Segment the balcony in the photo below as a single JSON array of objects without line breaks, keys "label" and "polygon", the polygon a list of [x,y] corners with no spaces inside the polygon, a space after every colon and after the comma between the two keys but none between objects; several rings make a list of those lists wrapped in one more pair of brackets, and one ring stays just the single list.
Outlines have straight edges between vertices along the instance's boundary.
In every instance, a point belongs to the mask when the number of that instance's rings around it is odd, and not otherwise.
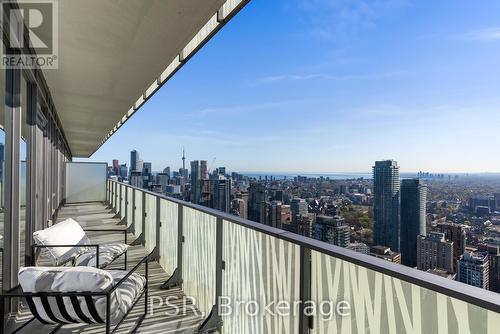
[{"label": "balcony", "polygon": [[[151,307],[155,304],[151,314],[143,320],[139,329],[138,333],[187,333],[192,332],[200,326],[204,319],[203,315],[185,296],[180,288],[174,288],[167,290],[160,289],[162,285],[170,277],[158,262],[152,261],[149,268],[149,278]],[[58,215],[58,222],[70,217],[76,220],[86,228],[93,228],[103,230],[107,228],[116,228],[122,221],[108,205],[101,202],[94,203],[69,204],[61,208]],[[20,311],[15,319],[11,319],[7,333],[20,329],[19,333],[49,333],[56,327],[42,324],[34,319],[30,312],[25,309]],[[103,325],[96,325],[92,326],[86,325],[70,325],[59,329],[57,333],[98,333],[103,332]],[[141,299],[121,327],[119,333],[127,333],[137,324],[137,319],[144,307],[144,303]],[[121,234],[111,233],[94,232],[88,234],[92,241],[100,244],[118,242],[122,242],[123,238]],[[128,255],[128,262],[132,265],[149,253],[142,244],[131,245]],[[134,233],[128,233],[128,239],[134,244]],[[123,267],[122,263],[118,262],[110,268]],[[170,306],[163,302],[171,299]],[[173,315],[167,317],[167,313]]]},{"label": "balcony", "polygon": [[[166,197],[105,178],[107,164],[73,162],[73,158],[88,158],[105,142],[208,41],[247,4],[245,0],[167,1],[135,1],[127,10],[120,1],[60,1],[61,52],[60,70],[51,71],[27,68],[10,68],[1,73],[0,97],[5,103],[0,118],[6,148],[1,142],[0,231],[2,238],[2,288],[4,292],[18,286],[18,269],[32,263],[30,248],[34,231],[43,229],[66,218],[73,218],[86,227],[110,228],[119,225],[128,230],[131,263],[150,253],[151,262],[148,307],[149,313],[141,323],[135,322],[140,311],[134,311],[120,329],[123,334],[138,324],[139,333],[285,333],[289,334],[366,333],[461,333],[494,334],[500,327],[500,297],[496,294],[433,275],[256,223],[190,203]],[[0,314],[6,321],[5,333],[51,333],[57,329],[33,319],[21,300],[0,309]],[[65,325],[57,332],[74,333],[103,333],[102,326]],[[89,236],[98,244],[119,241],[115,233],[96,233]],[[12,34],[3,38],[3,43],[11,42]],[[103,9],[89,10],[104,2]]]},{"label": "balcony", "polygon": [[[186,333],[218,331],[224,333],[378,333],[494,333],[500,324],[500,299],[498,295],[430,274],[236,217],[218,211],[160,195],[111,180],[100,177],[102,184],[90,182],[94,187],[105,189],[105,202],[101,198],[83,203],[66,203],[58,212],[58,221],[68,218],[76,219],[85,227],[111,228],[121,224],[128,229],[132,247],[129,261],[134,261],[149,253],[152,257],[149,307],[150,313],[139,326],[139,333]],[[94,165],[73,163],[80,167],[68,169],[71,175],[68,184],[72,196],[88,196],[95,191],[71,179],[81,179]],[[25,324],[32,316],[24,310],[12,323],[23,332],[37,331],[49,333],[52,328],[34,321]],[[118,242],[121,236],[111,233],[99,233],[90,237],[97,243]],[[63,326],[62,331],[94,334],[100,327]],[[132,314],[120,330],[124,330],[136,324]],[[306,309],[314,304],[318,309]]]},{"label": "balcony", "polygon": [[[377,333],[493,333],[500,324],[500,297],[496,294],[413,269],[266,226],[193,204],[165,197],[120,183],[107,180],[107,194],[110,205],[127,224],[148,251],[156,250],[160,266],[167,273],[173,275],[174,284],[179,282],[185,295],[192,297],[200,311],[208,318],[222,324],[221,330],[225,333],[362,333],[366,332]],[[253,301],[262,308],[267,305],[299,305],[296,312],[256,315],[252,312],[235,312],[218,316],[216,310],[227,311],[222,304],[229,300],[234,304]],[[312,306],[331,302],[337,313],[322,315],[317,310],[308,315],[304,308],[310,301]],[[341,307],[347,307],[349,311],[342,314]]]}]

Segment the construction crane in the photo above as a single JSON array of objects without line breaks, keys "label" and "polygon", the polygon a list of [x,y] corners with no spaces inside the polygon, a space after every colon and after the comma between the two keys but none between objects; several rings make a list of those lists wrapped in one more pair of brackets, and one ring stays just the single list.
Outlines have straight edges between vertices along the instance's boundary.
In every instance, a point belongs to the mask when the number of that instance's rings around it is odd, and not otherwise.
[{"label": "construction crane", "polygon": [[210,174],[212,171],[212,169],[215,165],[216,161],[216,157],[214,157],[212,161],[208,167],[208,173]]}]

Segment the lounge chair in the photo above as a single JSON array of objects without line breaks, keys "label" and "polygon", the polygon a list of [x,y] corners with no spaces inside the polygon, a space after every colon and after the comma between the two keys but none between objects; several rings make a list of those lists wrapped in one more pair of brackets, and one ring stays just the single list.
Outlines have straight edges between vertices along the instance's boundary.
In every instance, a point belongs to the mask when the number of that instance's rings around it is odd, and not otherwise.
[{"label": "lounge chair", "polygon": [[[148,287],[148,269],[149,255],[141,260],[131,271],[117,270],[104,270],[92,267],[24,267],[19,270],[19,286],[3,293],[1,302],[6,303],[5,299],[16,298],[24,298],[34,318],[23,324],[23,328],[36,319],[46,325],[56,325],[55,329],[50,333],[54,333],[65,324],[105,324],[105,331],[98,332],[114,333],[144,295],[144,312],[136,323],[131,333],[135,332],[147,313]],[[141,275],[136,272],[143,263],[145,267],[145,276]]]},{"label": "lounge chair", "polygon": [[[129,246],[127,244],[127,229],[84,229],[74,220],[69,218],[46,229],[34,232],[33,236],[35,243],[32,247],[32,253],[33,265],[36,265],[37,254],[39,250],[45,250],[49,257],[52,266],[60,266],[69,264],[75,266],[90,266],[102,269],[106,267],[122,255],[125,257],[125,270],[127,267],[127,251]],[[124,243],[115,243],[99,245],[91,243],[85,232],[117,232],[124,233]]]}]

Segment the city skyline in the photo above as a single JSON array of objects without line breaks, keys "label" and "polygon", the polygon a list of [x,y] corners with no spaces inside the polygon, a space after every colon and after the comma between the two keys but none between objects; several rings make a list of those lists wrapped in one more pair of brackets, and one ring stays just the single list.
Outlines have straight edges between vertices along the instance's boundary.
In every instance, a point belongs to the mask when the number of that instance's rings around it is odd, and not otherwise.
[{"label": "city skyline", "polygon": [[[375,161],[373,168],[373,178],[320,178],[303,175],[278,179],[268,175],[257,177],[228,171],[225,167],[210,168],[207,160],[190,160],[190,173],[185,167],[171,173],[171,167],[166,167],[162,173],[154,174],[151,163],[140,159],[140,153],[133,149],[130,154],[131,165],[129,177],[126,166],[114,158],[112,167],[108,167],[108,176],[118,181],[126,182],[135,187],[221,211],[255,222],[410,267],[492,291],[500,291],[500,204],[499,179],[464,178],[441,174],[434,175],[420,171],[416,177],[409,178],[401,173],[396,160]],[[184,164],[185,156],[183,151],[182,159]]]},{"label": "city skyline", "polygon": [[[123,162],[133,147],[150,158],[153,165],[179,167],[182,146],[186,147],[188,159],[196,157],[210,161],[214,158],[232,170],[247,172],[368,172],[373,161],[393,158],[398,160],[404,172],[500,172],[500,156],[486,154],[478,146],[494,142],[500,115],[499,79],[497,54],[500,50],[500,21],[495,13],[500,12],[500,3],[488,0],[483,6],[445,1],[437,3],[409,1],[366,2],[365,6],[339,1],[275,1],[251,3],[197,55],[103,146],[92,159],[102,161],[113,155]],[[246,42],[244,48],[235,48],[242,40]]]},{"label": "city skyline", "polygon": [[[305,171],[251,171],[239,170],[228,167],[232,163],[223,163],[214,158],[212,161],[204,158],[188,158],[185,154],[185,149],[182,150],[181,160],[181,164],[170,163],[175,160],[170,160],[161,165],[156,165],[152,163],[153,159],[143,156],[137,149],[131,149],[128,155],[129,157],[122,160],[115,157],[109,161],[75,158],[75,162],[89,160],[99,162],[107,162],[109,167],[113,167],[116,161],[121,165],[126,165],[129,171],[133,170],[134,160],[132,157],[133,152],[144,159],[136,160],[142,163],[146,163],[152,166],[151,173],[164,173],[167,168],[172,171],[179,171],[183,169],[185,165],[183,161],[187,160],[188,162],[203,161],[207,164],[207,170],[211,171],[223,166],[229,172],[234,172],[243,175],[256,178],[268,176],[277,178],[299,176],[318,177],[322,176],[337,179],[361,178],[370,179],[373,177],[373,166],[371,166],[369,171],[327,171],[323,172]],[[469,177],[489,177],[500,178],[500,172],[444,172],[440,171],[436,172],[423,170],[415,171],[404,170],[404,166],[399,165],[400,173],[400,178],[413,178],[444,177],[462,176]],[[399,161],[394,159],[380,159],[376,161]],[[192,169],[187,168],[188,172]]]},{"label": "city skyline", "polygon": [[[291,171],[249,170],[240,170],[231,168],[231,163],[220,162],[214,158],[211,162],[205,158],[190,158],[181,154],[180,163],[172,163],[176,159],[168,160],[162,164],[156,164],[152,162],[155,158],[147,158],[139,160],[144,163],[148,163],[152,165],[152,173],[163,173],[165,168],[169,168],[173,171],[177,171],[183,168],[182,157],[189,161],[207,161],[209,170],[213,170],[219,167],[224,166],[229,172],[233,172],[248,176],[271,176],[275,177],[290,176],[307,176],[311,177],[328,176],[339,176],[338,179],[354,177],[358,177],[373,176],[373,166],[361,171]],[[432,176],[436,176],[440,175],[447,176],[483,176],[500,177],[500,172],[491,172],[487,171],[479,172],[449,172],[445,171],[413,170],[404,169],[404,166],[399,166],[400,170],[401,178],[405,178],[420,177],[420,173],[426,173]],[[130,155],[132,151],[139,152],[135,149],[131,149],[128,154],[129,158],[120,159],[116,157],[110,160],[103,161],[96,158],[74,158],[74,162],[84,161],[106,162],[111,168],[115,160],[121,164],[125,164],[130,171],[131,163]],[[376,161],[400,161],[395,158],[387,158],[385,159],[379,159]]]}]

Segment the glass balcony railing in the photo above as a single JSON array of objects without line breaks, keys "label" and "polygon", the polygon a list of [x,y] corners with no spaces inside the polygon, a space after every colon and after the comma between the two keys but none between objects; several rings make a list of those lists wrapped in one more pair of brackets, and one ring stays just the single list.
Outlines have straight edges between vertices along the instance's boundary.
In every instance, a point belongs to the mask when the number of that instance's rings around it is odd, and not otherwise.
[{"label": "glass balcony railing", "polygon": [[168,284],[182,286],[183,292],[194,300],[197,307],[226,333],[459,333],[490,334],[497,333],[500,326],[500,296],[494,293],[345,249],[239,218],[228,214],[135,188],[112,180],[107,180],[108,201],[148,250],[156,250],[157,258],[163,269],[172,276]]}]

